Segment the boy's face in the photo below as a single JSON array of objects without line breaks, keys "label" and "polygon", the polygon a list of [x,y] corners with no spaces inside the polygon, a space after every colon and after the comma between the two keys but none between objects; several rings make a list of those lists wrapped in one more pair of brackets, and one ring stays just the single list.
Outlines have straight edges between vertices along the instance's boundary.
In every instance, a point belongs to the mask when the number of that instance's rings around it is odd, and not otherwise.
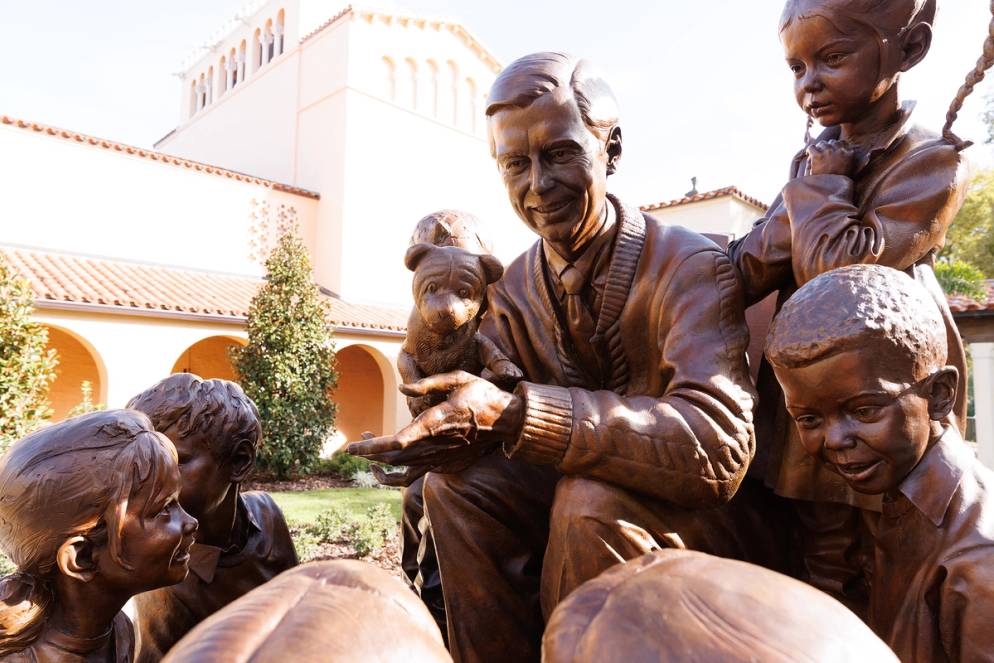
[{"label": "boy's face", "polygon": [[890,53],[889,49],[897,48],[890,39],[881,49],[876,35],[866,30],[857,30],[847,33],[838,28],[828,13],[792,19],[781,35],[787,64],[795,76],[795,97],[802,109],[824,126],[854,123],[867,116],[896,80],[897,67],[887,65],[888,61],[900,59],[900,55]]},{"label": "boy's face", "polygon": [[202,520],[217,509],[221,505],[231,488],[231,468],[228,462],[219,462],[210,448],[209,441],[202,433],[195,432],[184,437],[180,436],[174,425],[162,431],[172,441],[176,448],[179,461],[179,469],[181,476],[181,490],[179,500],[184,509],[197,519]]},{"label": "boy's face", "polygon": [[868,346],[835,355],[801,368],[776,368],[775,372],[783,388],[788,410],[795,421],[803,444],[808,453],[826,463],[844,478],[855,491],[868,494],[879,494],[895,489],[922,458],[932,438],[932,423],[929,398],[922,394],[923,388],[908,360],[889,348]]}]

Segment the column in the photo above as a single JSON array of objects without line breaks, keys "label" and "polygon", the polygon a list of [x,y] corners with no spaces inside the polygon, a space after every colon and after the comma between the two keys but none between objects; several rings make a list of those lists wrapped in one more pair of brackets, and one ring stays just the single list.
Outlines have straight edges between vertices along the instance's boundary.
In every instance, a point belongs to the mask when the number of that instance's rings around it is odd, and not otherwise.
[{"label": "column", "polygon": [[970,347],[973,363],[973,375],[978,453],[979,458],[989,467],[994,468],[994,343],[972,343]]},{"label": "column", "polygon": [[274,37],[267,31],[261,35],[262,43],[262,64],[264,65],[270,62],[273,57],[273,47]]},{"label": "column", "polygon": [[284,27],[281,23],[274,26],[275,42],[275,53],[274,57],[281,55],[284,50]]}]

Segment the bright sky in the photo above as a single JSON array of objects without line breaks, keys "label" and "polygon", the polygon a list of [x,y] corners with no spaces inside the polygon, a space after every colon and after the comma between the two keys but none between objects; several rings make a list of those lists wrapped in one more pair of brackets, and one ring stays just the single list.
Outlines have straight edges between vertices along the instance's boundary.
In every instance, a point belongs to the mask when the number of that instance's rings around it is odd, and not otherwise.
[{"label": "bright sky", "polygon": [[[805,118],[793,101],[791,75],[784,63],[776,27],[783,0],[597,0],[460,0],[379,0],[375,6],[409,14],[452,19],[461,22],[504,63],[536,50],[562,50],[589,58],[598,65],[612,85],[621,105],[626,152],[610,188],[630,202],[641,204],[682,196],[696,174],[701,191],[733,184],[769,203],[783,184],[791,157],[801,145]],[[178,80],[171,76],[186,54],[240,8],[244,0],[171,0],[164,2],[125,0],[0,0],[4,65],[0,66],[0,113],[148,147],[177,124],[180,109]],[[938,130],[953,95],[980,53],[990,18],[985,0],[941,0],[935,38],[929,58],[902,81],[904,98],[918,99],[917,122]],[[981,144],[986,134],[979,117],[989,85],[985,85],[963,110],[956,132],[979,143],[969,153],[982,166],[993,165],[991,147]]]}]

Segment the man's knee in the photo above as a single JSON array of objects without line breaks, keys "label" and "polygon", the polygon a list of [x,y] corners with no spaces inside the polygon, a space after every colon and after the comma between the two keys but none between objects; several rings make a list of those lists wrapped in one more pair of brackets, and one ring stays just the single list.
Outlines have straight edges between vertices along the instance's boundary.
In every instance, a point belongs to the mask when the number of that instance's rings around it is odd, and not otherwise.
[{"label": "man's knee", "polygon": [[570,537],[583,537],[588,533],[601,528],[607,524],[623,518],[621,507],[625,501],[625,491],[600,481],[578,477],[564,477],[557,485],[552,511],[551,527]]}]

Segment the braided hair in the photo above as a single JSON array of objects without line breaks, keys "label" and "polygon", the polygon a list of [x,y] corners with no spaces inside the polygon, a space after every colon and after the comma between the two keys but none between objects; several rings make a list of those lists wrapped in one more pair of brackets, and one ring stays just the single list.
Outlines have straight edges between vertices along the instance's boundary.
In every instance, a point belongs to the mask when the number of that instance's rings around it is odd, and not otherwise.
[{"label": "braided hair", "polygon": [[952,132],[952,127],[965,101],[970,95],[978,84],[983,80],[987,72],[994,63],[994,0],[990,1],[990,9],[992,16],[988,34],[983,47],[983,52],[976,65],[967,75],[964,83],[959,89],[947,112],[946,121],[942,131],[943,137],[960,151],[968,147],[973,143],[961,139]]}]

